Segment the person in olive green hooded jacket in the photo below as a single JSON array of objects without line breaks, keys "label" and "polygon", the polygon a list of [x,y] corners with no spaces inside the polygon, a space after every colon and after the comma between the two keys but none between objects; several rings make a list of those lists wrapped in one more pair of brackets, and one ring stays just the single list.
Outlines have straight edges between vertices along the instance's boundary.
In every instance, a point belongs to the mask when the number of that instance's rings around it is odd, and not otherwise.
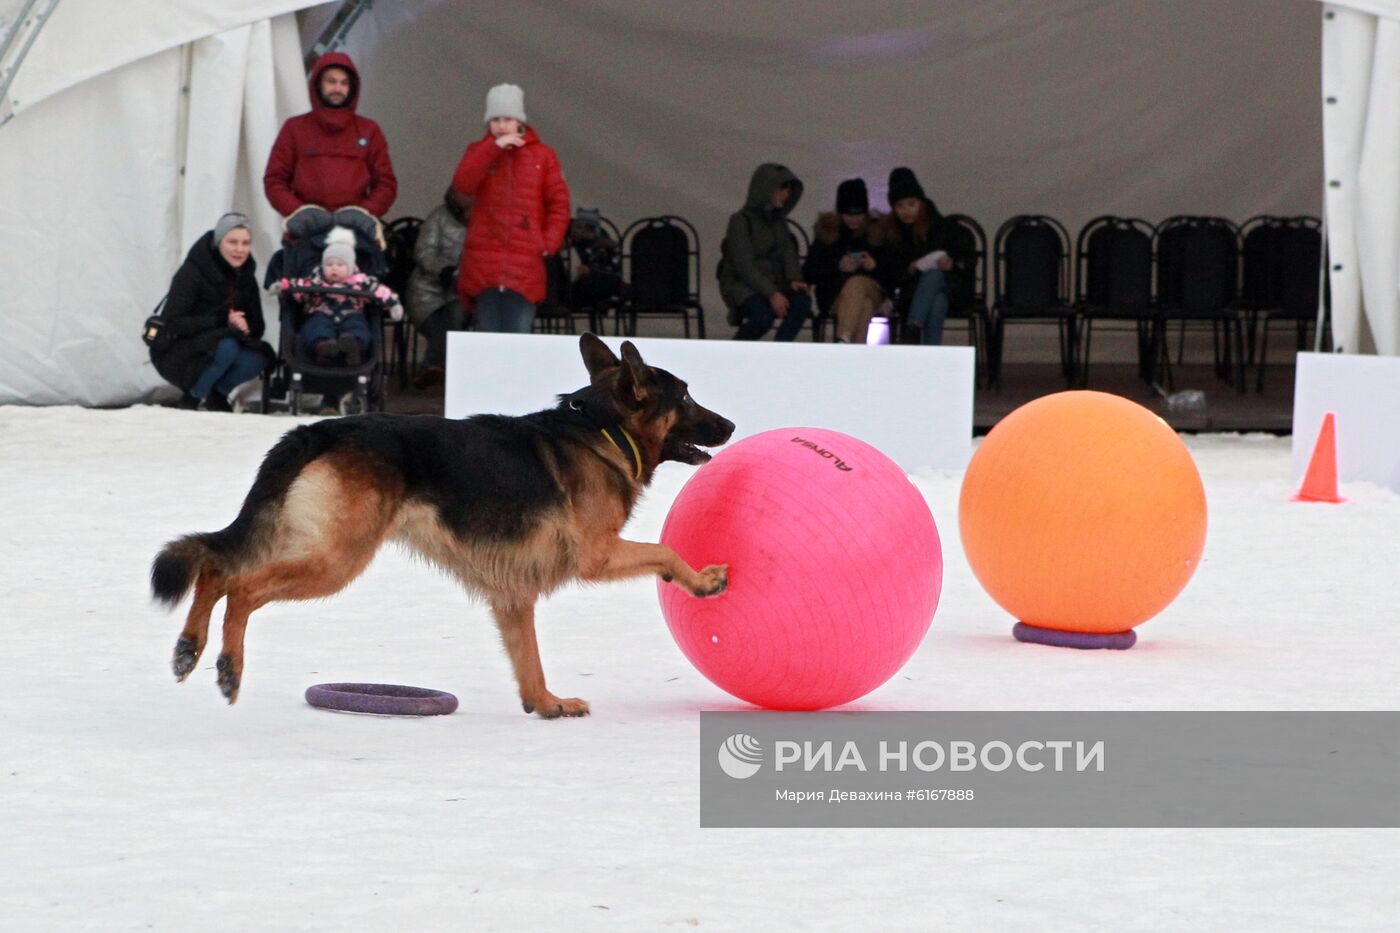
[{"label": "person in olive green hooded jacket", "polygon": [[758,340],[768,332],[776,319],[780,322],[774,339],[781,341],[793,341],[810,314],[811,304],[807,284],[802,281],[796,243],[785,221],[801,197],[803,184],[786,166],[766,162],[758,167],[751,178],[745,207],[729,218],[718,275],[721,294],[730,311],[730,323],[738,325],[734,339]]}]

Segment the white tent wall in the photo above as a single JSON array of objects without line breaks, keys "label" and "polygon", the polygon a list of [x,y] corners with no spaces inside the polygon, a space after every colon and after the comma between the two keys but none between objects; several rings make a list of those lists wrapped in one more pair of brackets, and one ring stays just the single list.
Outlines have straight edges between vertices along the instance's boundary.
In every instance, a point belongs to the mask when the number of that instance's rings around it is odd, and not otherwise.
[{"label": "white tent wall", "polygon": [[0,315],[5,335],[0,342],[0,402],[101,404],[138,398],[154,384],[144,344],[136,337],[141,319],[161,295],[177,259],[175,223],[177,205],[178,121],[183,54],[178,48],[147,57],[105,74],[99,89],[78,85],[19,115],[0,132],[0,174],[6,194],[0,200]]},{"label": "white tent wall", "polygon": [[483,98],[489,85],[507,80],[524,86],[529,118],[560,155],[577,205],[596,206],[619,223],[656,213],[681,213],[699,227],[711,334],[727,334],[712,278],[726,216],[741,204],[752,168],[762,160],[788,163],[808,186],[794,217],[808,228],[817,211],[831,209],[839,180],[861,174],[870,186],[873,206],[885,210],[884,184],[891,166],[909,164],[942,210],[971,213],[989,230],[1019,212],[1050,213],[1072,229],[1101,212],[1126,213],[1156,221],[1175,213],[1213,213],[1242,221],[1257,213],[1320,213],[1319,7],[1303,0],[1175,0],[936,2],[851,2],[662,4],[626,2],[586,4],[530,0],[509,4],[438,2],[375,4],[350,33],[348,47],[365,77],[361,109],[385,128],[401,189],[391,215],[424,214],[437,203],[466,144],[481,135]]},{"label": "white tent wall", "polygon": [[17,112],[39,105],[50,96],[135,61],[245,25],[289,13],[311,5],[307,0],[240,0],[235,4],[222,0],[121,0],[60,0],[9,89],[10,103]]},{"label": "white tent wall", "polygon": [[[296,17],[284,14],[166,48],[55,92],[23,110],[0,131],[0,175],[6,192],[0,203],[1,306],[8,336],[0,345],[0,403],[112,405],[137,401],[163,385],[138,337],[141,321],[159,300],[190,244],[229,208],[247,212],[255,228],[255,254],[265,261],[277,247],[281,220],[261,195],[261,174],[281,120],[307,106]],[[59,41],[54,16],[40,40]]]},{"label": "white tent wall", "polygon": [[1400,1],[1374,0],[1367,2],[1326,4],[1323,19],[1324,174],[1327,180],[1326,207],[1329,236],[1333,342],[1343,352],[1373,351],[1388,355],[1400,354]]}]

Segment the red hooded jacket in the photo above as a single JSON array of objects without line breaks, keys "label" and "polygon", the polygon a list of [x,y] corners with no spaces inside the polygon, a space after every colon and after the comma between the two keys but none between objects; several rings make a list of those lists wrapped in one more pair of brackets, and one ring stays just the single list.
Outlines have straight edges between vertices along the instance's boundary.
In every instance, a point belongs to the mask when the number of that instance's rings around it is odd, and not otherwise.
[{"label": "red hooded jacket", "polygon": [[569,193],[556,153],[527,126],[524,134],[525,144],[509,151],[498,147],[489,132],[468,147],[454,174],[453,186],[460,194],[475,196],[457,285],[458,293],[468,306],[477,294],[492,288],[510,288],[536,304],[546,298],[545,256],[560,250],[570,220]]},{"label": "red hooded jacket", "polygon": [[[356,113],[360,87],[360,77],[349,56],[335,51],[321,56],[308,79],[312,112],[292,117],[283,124],[270,155],[264,177],[264,190],[270,203],[284,217],[306,204],[317,204],[331,211],[356,204],[377,217],[382,217],[395,200],[397,188],[386,141],[377,123]],[[344,108],[329,108],[321,99],[318,87],[321,74],[332,65],[348,71],[352,88]]]}]

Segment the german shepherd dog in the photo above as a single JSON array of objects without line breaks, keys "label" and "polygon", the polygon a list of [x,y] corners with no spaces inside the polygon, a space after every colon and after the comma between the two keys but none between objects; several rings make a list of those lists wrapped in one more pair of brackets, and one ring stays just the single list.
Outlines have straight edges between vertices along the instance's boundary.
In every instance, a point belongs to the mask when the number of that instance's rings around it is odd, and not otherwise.
[{"label": "german shepherd dog", "polygon": [[481,415],[458,421],[423,415],[367,414],[300,426],[287,433],[267,454],[237,517],[222,531],[186,535],[167,544],[153,561],[151,581],[154,598],[173,609],[193,585],[195,595],[171,662],[178,682],[187,679],[205,649],[211,612],[220,598],[228,597],[216,681],[230,704],[237,700],[243,675],[245,630],[251,613],[272,601],[316,599],[333,595],[361,574],[385,539],[396,539],[487,600],[514,669],[524,710],[548,718],[588,715],[589,705],[582,699],[557,697],[546,688],[533,622],[536,600],[572,579],[595,582],[655,574],[699,597],[716,596],[727,587],[727,564],[693,570],[667,546],[623,540],[619,534],[659,464],[668,460],[700,465],[711,458],[702,448],[727,443],[735,425],[691,399],[685,381],[645,363],[631,342],[623,342],[621,360],[595,335],[586,332],[579,345],[591,382],[582,389],[560,397],[557,407],[521,417]]}]

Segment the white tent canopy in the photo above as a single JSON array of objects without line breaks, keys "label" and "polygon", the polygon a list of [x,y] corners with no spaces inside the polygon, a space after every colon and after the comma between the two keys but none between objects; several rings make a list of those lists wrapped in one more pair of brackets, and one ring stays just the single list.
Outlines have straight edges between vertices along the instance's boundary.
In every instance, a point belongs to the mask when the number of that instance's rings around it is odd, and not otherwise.
[{"label": "white tent canopy", "polygon": [[[392,216],[425,214],[437,201],[464,146],[481,132],[481,107],[486,87],[503,80],[524,85],[530,120],[561,156],[576,204],[596,206],[619,223],[656,213],[681,213],[699,227],[707,290],[725,217],[740,204],[754,164],[782,160],[808,183],[796,217],[804,223],[831,205],[838,180],[861,174],[880,208],[890,167],[910,164],[943,210],[971,213],[990,229],[1017,212],[1050,213],[1073,228],[1106,211],[1157,220],[1174,213],[1220,213],[1240,221],[1258,213],[1318,213],[1321,207],[1319,70],[1342,73],[1371,96],[1326,110],[1328,179],[1350,164],[1358,183],[1327,191],[1335,258],[1345,252],[1348,221],[1375,246],[1378,227],[1390,231],[1389,266],[1365,253],[1334,275],[1339,343],[1356,350],[1348,321],[1360,322],[1361,295],[1380,350],[1397,353],[1397,203],[1370,196],[1384,173],[1374,110],[1400,121],[1391,82],[1400,81],[1400,65],[1374,70],[1395,21],[1375,20],[1400,3],[1356,3],[1319,29],[1318,5],[1309,0],[992,2],[742,4],[562,3],[527,0],[509,5],[408,1],[375,5],[356,24],[347,43],[365,78],[360,110],[384,126],[401,187]],[[0,402],[122,404],[144,397],[159,383],[136,333],[191,242],[231,206],[255,218],[255,253],[264,263],[275,247],[278,219],[261,197],[260,174],[280,121],[307,107],[296,13],[305,1],[187,2],[62,0],[36,39],[7,94],[15,116],[0,128],[0,305],[7,328],[0,344]],[[1350,49],[1370,35],[1363,70]],[[721,322],[718,300],[706,296],[712,324]]]}]

